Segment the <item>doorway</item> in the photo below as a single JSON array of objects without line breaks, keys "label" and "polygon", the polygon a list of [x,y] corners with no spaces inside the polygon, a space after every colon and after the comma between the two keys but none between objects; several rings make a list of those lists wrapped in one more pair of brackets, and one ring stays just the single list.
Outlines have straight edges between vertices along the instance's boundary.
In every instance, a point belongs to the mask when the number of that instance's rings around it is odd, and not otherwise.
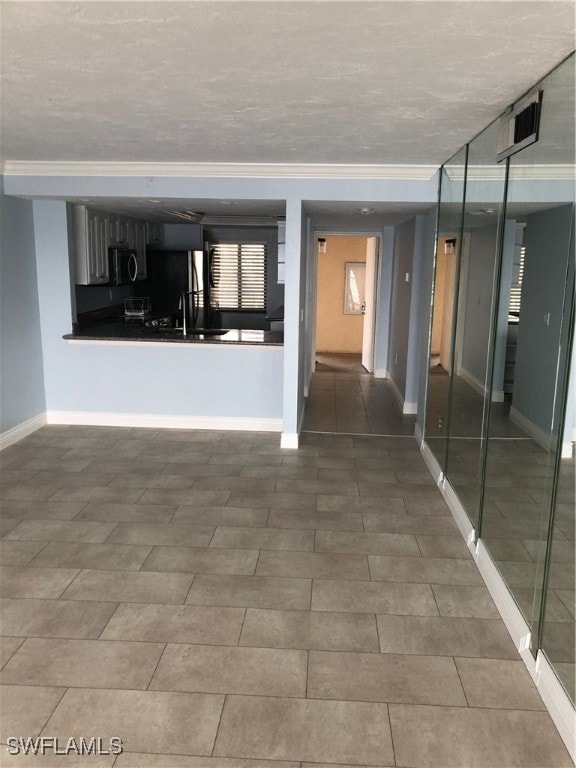
[{"label": "doorway", "polygon": [[374,372],[374,348],[379,237],[339,235],[330,235],[318,239],[316,304],[315,358],[316,370],[332,365],[337,369],[350,368],[370,373]]}]

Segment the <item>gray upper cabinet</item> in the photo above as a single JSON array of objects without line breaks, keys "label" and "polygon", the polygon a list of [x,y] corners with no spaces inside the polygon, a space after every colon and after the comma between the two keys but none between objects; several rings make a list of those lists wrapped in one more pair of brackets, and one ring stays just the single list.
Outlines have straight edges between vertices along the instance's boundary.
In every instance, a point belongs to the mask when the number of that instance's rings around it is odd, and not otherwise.
[{"label": "gray upper cabinet", "polygon": [[109,224],[109,243],[111,246],[126,247],[132,247],[129,240],[129,220],[127,217],[117,214],[110,213],[112,214],[108,214]]}]

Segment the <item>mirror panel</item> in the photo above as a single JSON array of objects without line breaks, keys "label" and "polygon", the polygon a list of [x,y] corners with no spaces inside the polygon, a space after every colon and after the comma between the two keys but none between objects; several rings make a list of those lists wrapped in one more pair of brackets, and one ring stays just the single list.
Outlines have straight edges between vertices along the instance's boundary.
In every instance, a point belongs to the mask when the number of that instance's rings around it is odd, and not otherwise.
[{"label": "mirror panel", "polygon": [[427,444],[443,470],[445,464],[447,441],[450,379],[455,312],[459,274],[459,255],[461,242],[461,228],[464,199],[466,159],[467,148],[465,147],[442,167],[438,221],[438,232],[435,261],[434,291],[430,338],[430,360],[426,406],[425,435]]},{"label": "mirror panel", "polygon": [[[448,447],[446,473],[473,525],[477,525],[480,504],[485,422],[489,387],[487,380],[495,283],[500,246],[503,202],[505,197],[506,165],[495,162],[499,125],[496,121],[469,144],[467,178],[464,213],[459,298],[456,319],[453,374],[451,390]],[[496,356],[498,360],[497,376],[502,377],[505,347],[507,316],[503,315],[497,333]],[[503,400],[502,385],[493,396],[493,420]]]},{"label": "mirror panel", "polygon": [[[574,70],[572,61],[568,61],[540,83],[544,94],[539,141],[510,158],[505,227],[511,241],[514,232],[514,246],[503,250],[500,307],[508,312],[507,347],[503,406],[500,413],[490,416],[480,534],[532,630],[532,644],[538,639],[546,552],[549,533],[567,356],[568,309],[571,303],[574,283],[572,234],[574,210],[573,180],[574,168]],[[493,379],[492,398],[498,395],[499,380]]]}]

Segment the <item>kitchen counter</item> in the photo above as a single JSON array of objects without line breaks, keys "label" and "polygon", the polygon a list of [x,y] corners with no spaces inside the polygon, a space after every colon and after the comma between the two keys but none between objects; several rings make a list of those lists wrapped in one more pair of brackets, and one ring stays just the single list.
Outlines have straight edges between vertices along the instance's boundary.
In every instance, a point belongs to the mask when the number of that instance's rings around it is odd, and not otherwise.
[{"label": "kitchen counter", "polygon": [[283,346],[284,334],[279,332],[245,329],[229,329],[218,335],[209,332],[205,334],[195,331],[184,337],[181,330],[161,326],[145,327],[144,323],[139,321],[126,322],[122,317],[94,321],[81,326],[72,333],[64,335],[64,339],[74,341],[93,341],[175,343],[182,344],[250,345],[274,346]]}]

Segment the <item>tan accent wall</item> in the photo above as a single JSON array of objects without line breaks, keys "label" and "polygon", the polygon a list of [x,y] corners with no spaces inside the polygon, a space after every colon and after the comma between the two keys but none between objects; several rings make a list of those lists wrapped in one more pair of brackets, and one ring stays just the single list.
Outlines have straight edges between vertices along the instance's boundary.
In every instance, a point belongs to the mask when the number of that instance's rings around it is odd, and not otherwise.
[{"label": "tan accent wall", "polygon": [[347,262],[366,262],[366,237],[326,236],[326,254],[318,254],[318,282],[316,347],[319,352],[362,352],[363,315],[344,315],[345,266]]}]

